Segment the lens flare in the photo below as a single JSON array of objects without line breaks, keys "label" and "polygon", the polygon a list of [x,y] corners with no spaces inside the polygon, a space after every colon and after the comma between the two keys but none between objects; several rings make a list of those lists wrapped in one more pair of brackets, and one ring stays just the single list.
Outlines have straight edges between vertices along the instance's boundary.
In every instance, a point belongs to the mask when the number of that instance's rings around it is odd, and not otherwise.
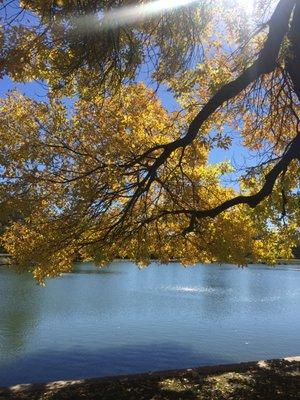
[{"label": "lens flare", "polygon": [[97,15],[90,15],[78,18],[75,21],[79,29],[84,30],[105,29],[123,26],[129,24],[133,24],[155,16],[161,12],[186,6],[193,3],[197,3],[199,0],[173,0],[169,1],[163,0],[157,0],[142,4],[130,6],[125,6],[113,9],[106,12],[102,12]]},{"label": "lens flare", "polygon": [[254,0],[238,0],[237,2],[245,11],[249,13],[253,11],[254,4]]},{"label": "lens flare", "polygon": [[161,0],[155,0],[157,1],[146,2],[148,3],[132,6],[122,7],[119,9],[115,9],[110,11],[104,15],[102,22],[109,25],[113,24],[115,25],[119,25],[137,22],[156,15],[162,11],[169,10],[181,7],[186,6],[192,3],[196,3],[196,0],[173,0],[169,1]]}]

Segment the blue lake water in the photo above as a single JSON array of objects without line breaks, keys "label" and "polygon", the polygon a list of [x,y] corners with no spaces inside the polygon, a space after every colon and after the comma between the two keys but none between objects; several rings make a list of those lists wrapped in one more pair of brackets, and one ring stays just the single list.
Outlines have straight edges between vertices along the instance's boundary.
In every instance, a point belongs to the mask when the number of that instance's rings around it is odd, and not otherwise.
[{"label": "blue lake water", "polygon": [[123,374],[157,370],[170,369],[271,358],[300,354],[300,268],[296,266],[279,266],[274,269],[264,266],[251,266],[243,269],[228,265],[195,266],[187,269],[175,264],[161,266],[154,264],[144,270],[140,270],[130,262],[114,262],[108,269],[100,270],[89,264],[78,264],[74,272],[48,281],[45,288],[39,287],[29,275],[17,275],[12,270],[0,269],[0,386],[23,383]]}]

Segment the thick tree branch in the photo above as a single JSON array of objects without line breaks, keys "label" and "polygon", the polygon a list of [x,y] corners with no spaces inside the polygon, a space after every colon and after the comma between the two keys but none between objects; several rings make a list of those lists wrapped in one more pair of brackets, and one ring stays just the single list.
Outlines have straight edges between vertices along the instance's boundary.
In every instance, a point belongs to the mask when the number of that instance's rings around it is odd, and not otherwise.
[{"label": "thick tree branch", "polygon": [[300,102],[300,2],[298,1],[295,8],[292,21],[290,30],[288,36],[290,43],[290,49],[286,64],[286,68],[289,75],[293,83],[294,90],[298,97]]},{"label": "thick tree branch", "polygon": [[250,84],[256,80],[262,75],[272,72],[276,66],[279,53],[284,37],[287,35],[292,12],[297,0],[280,0],[269,22],[269,34],[261,51],[260,51],[258,59],[237,78],[222,87],[206,104],[196,116],[191,123],[185,136],[173,142],[166,145],[165,149],[161,155],[152,166],[155,171],[159,166],[163,164],[173,151],[180,147],[184,147],[191,143],[195,138],[204,122],[220,107],[226,102],[237,96]]},{"label": "thick tree branch", "polygon": [[300,158],[300,134],[299,132],[291,143],[288,149],[277,164],[269,171],[265,178],[265,182],[261,189],[256,194],[245,196],[241,195],[233,198],[222,203],[216,207],[208,210],[191,211],[191,221],[190,225],[186,230],[186,232],[194,231],[196,219],[208,217],[213,218],[225,211],[237,205],[246,204],[253,208],[262,202],[266,197],[270,195],[274,187],[278,177],[287,169],[292,160]]},{"label": "thick tree branch", "polygon": [[256,80],[262,75],[267,74],[273,71],[277,64],[277,60],[281,47],[284,38],[288,33],[291,16],[297,0],[280,0],[269,22],[269,33],[264,45],[259,54],[258,59],[237,78],[224,86],[210,99],[197,115],[191,123],[185,136],[165,145],[162,153],[149,168],[148,173],[140,184],[133,197],[127,209],[132,207],[141,194],[148,190],[156,175],[157,171],[166,161],[175,150],[181,147],[183,148],[192,143],[196,137],[204,122],[220,107],[226,102],[232,99],[242,92],[247,86]]}]

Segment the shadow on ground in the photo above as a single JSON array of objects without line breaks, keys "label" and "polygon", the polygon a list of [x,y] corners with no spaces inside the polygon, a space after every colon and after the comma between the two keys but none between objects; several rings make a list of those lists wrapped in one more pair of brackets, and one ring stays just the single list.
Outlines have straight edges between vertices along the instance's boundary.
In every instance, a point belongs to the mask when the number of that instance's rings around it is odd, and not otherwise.
[{"label": "shadow on ground", "polygon": [[0,399],[27,400],[74,400],[79,399],[100,400],[140,400],[144,399],[151,400],[176,399],[225,400],[233,399],[246,400],[299,400],[300,386],[300,361],[275,360],[262,363],[250,363],[217,367],[207,367],[195,369],[138,375],[133,376],[85,380],[78,382],[58,382],[54,384],[42,385],[28,385],[24,387],[16,387],[0,391]]}]

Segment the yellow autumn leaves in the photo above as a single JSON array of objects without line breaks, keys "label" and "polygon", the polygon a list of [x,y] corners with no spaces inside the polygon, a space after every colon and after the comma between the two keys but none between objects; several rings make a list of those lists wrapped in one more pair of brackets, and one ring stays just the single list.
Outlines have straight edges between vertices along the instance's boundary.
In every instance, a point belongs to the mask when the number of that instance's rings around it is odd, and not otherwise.
[{"label": "yellow autumn leaves", "polygon": [[[193,213],[213,208],[239,194],[249,195],[257,192],[263,184],[265,175],[275,163],[269,158],[239,179],[238,173],[229,161],[210,163],[210,154],[215,148],[226,150],[232,147],[235,135],[240,135],[247,150],[267,153],[276,159],[293,136],[295,123],[283,84],[283,76],[279,67],[271,78],[263,77],[255,86],[232,99],[206,120],[194,141],[173,151],[156,167],[168,144],[184,137],[190,123],[202,107],[221,87],[239,74],[251,62],[264,40],[264,32],[247,43],[248,25],[241,25],[241,17],[225,12],[218,1],[219,14],[215,15],[210,2],[203,2],[167,15],[163,14],[134,27],[123,27],[115,31],[79,33],[70,15],[102,12],[108,2],[95,2],[95,9],[89,10],[90,2],[56,1],[37,1],[21,1],[26,13],[29,9],[40,24],[14,23],[0,31],[1,53],[0,72],[21,83],[36,80],[48,87],[47,97],[33,100],[15,91],[8,93],[0,102],[0,221],[4,227],[1,243],[12,256],[12,263],[21,271],[30,271],[39,282],[70,270],[75,259],[93,260],[101,267],[117,257],[128,257],[143,267],[154,258],[165,263],[175,259],[186,265],[202,262],[227,262],[243,265],[250,261],[274,263],[278,257],[289,257],[293,246],[297,243],[300,217],[298,188],[299,166],[294,162],[276,185],[271,198],[261,204],[254,210],[245,205],[237,206],[213,218],[198,219],[192,232],[187,232]],[[156,91],[141,83],[136,83],[137,72],[152,66],[151,79],[165,86],[176,98],[179,110],[171,112],[163,106]],[[229,174],[235,174],[237,181],[231,186],[226,180]],[[225,39],[236,51],[230,56]],[[233,27],[234,18],[239,18],[239,25]],[[222,25],[224,36],[216,30]]]},{"label": "yellow autumn leaves", "polygon": [[78,100],[71,116],[62,101],[52,100],[47,103],[39,103],[14,92],[1,102],[0,113],[0,154],[2,178],[2,214],[8,213],[10,221],[1,242],[12,256],[13,264],[21,271],[31,271],[40,282],[51,276],[70,270],[75,259],[90,259],[103,266],[117,256],[131,258],[141,265],[145,265],[154,257],[164,263],[176,259],[187,265],[199,262],[228,262],[244,264],[251,260],[274,262],[278,253],[280,241],[285,240],[283,248],[288,250],[295,239],[291,230],[274,232],[267,223],[271,210],[261,209],[261,219],[249,208],[241,206],[220,215],[214,219],[204,219],[199,221],[193,233],[183,234],[189,222],[189,210],[210,209],[235,195],[235,190],[221,184],[221,176],[233,170],[228,162],[208,165],[208,146],[201,140],[183,151],[178,149],[159,170],[147,192],[141,193],[135,203],[131,203],[140,182],[145,178],[154,160],[162,151],[164,145],[180,135],[180,129],[184,126],[186,116],[169,113],[164,109],[153,91],[141,84],[123,87],[116,96],[109,97],[95,96],[92,101]]}]

